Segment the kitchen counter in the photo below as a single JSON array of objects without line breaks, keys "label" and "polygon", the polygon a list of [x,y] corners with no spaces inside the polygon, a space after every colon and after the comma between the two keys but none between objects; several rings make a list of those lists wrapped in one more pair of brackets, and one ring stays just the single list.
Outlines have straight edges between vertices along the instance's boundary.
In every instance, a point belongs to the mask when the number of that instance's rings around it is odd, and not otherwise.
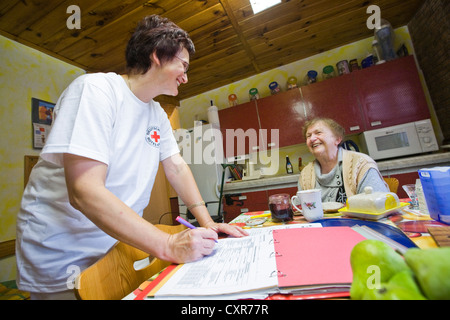
[{"label": "kitchen counter", "polygon": [[224,184],[224,194],[259,191],[275,189],[291,187],[297,187],[297,183],[299,179],[300,174],[292,174],[288,175],[278,176],[264,177],[259,179],[249,180],[241,180],[228,183]]},{"label": "kitchen counter", "polygon": [[410,157],[397,159],[387,160],[383,160],[377,161],[378,168],[383,176],[390,174],[398,174],[412,172],[417,171],[420,169],[428,167],[445,166],[450,166],[450,152],[444,152],[440,153],[436,153],[427,155],[421,155]]},{"label": "kitchen counter", "polygon": [[[377,163],[380,171],[383,176],[417,171],[422,168],[440,166],[450,166],[450,152],[445,152],[441,153],[437,153],[390,160],[382,160]],[[231,182],[224,185],[224,194],[229,194],[247,192],[259,191],[293,187],[297,187],[297,184],[300,174],[291,174],[288,175],[264,177],[259,179],[251,180],[244,180]]]}]

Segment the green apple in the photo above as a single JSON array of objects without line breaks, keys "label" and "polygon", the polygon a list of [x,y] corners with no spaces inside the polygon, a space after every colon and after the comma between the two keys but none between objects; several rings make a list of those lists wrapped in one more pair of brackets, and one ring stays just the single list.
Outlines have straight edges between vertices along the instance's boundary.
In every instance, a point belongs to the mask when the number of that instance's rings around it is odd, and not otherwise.
[{"label": "green apple", "polygon": [[351,299],[362,299],[367,291],[371,291],[379,289],[382,283],[387,283],[395,274],[405,270],[409,270],[409,268],[401,255],[384,242],[377,240],[363,240],[356,245],[352,250],[350,260],[353,273],[353,279],[350,292]]},{"label": "green apple", "polygon": [[366,300],[427,300],[426,299],[421,292],[415,280],[411,270],[403,270],[393,275],[390,280],[386,283],[382,283],[380,289],[368,290],[364,293],[362,300]]},{"label": "green apple", "polygon": [[412,248],[406,251],[404,255],[405,261],[412,270],[423,292],[428,299],[439,300],[450,300],[450,247],[439,247],[441,248],[420,249],[416,248]]}]

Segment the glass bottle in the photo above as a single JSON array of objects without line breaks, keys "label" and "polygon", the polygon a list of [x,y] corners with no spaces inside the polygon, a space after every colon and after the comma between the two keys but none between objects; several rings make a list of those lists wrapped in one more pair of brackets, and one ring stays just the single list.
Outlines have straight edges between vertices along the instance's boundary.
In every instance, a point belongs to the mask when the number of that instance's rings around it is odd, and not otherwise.
[{"label": "glass bottle", "polygon": [[286,171],[288,174],[292,174],[293,172],[293,168],[288,155],[287,157],[286,155]]}]

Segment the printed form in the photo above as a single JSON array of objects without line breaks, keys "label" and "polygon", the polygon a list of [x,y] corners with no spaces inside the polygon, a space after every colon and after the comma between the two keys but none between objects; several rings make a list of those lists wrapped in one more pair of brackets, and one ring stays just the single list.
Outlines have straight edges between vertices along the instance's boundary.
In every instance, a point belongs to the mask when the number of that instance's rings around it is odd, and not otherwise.
[{"label": "printed form", "polygon": [[162,287],[155,295],[155,299],[159,296],[197,296],[231,294],[253,290],[276,288],[278,283],[274,251],[273,238],[271,233],[263,233],[257,235],[239,238],[229,238],[219,240],[212,254],[198,261],[184,264]]}]

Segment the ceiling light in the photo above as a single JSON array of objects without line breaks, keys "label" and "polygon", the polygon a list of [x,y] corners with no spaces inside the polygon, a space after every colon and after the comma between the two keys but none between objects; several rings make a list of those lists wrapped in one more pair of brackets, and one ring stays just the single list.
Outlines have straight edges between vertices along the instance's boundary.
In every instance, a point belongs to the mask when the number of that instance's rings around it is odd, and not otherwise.
[{"label": "ceiling light", "polygon": [[281,0],[250,0],[250,3],[252,7],[254,14],[256,14],[264,10],[277,4],[281,3]]}]

